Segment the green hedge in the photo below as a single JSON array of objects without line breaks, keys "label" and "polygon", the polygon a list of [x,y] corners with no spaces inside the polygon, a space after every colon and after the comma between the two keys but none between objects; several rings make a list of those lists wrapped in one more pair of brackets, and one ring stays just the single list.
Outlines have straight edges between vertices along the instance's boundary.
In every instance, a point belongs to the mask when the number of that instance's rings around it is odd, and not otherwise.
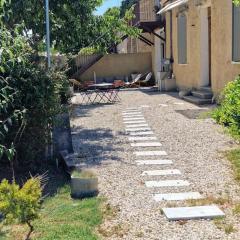
[{"label": "green hedge", "polygon": [[39,58],[30,46],[28,39],[22,35],[20,30],[16,29],[10,31],[3,27],[0,32],[0,124],[0,163],[9,161],[17,165],[34,166],[38,168],[44,157],[45,148],[50,139],[54,116],[62,111],[62,104],[67,102],[68,98],[67,94],[68,86],[68,80],[64,72],[56,71],[47,71],[46,68],[39,63]]},{"label": "green hedge", "polygon": [[240,76],[239,76],[233,81],[228,83],[224,90],[223,91],[220,97],[220,106],[214,111],[213,116],[214,118],[218,123],[223,125],[227,127],[232,135],[238,139],[240,139]]}]

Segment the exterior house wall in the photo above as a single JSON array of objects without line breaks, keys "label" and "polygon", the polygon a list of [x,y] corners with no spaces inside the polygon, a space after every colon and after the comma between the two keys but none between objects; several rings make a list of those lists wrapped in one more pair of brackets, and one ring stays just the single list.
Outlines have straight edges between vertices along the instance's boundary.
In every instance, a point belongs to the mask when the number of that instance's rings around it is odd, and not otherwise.
[{"label": "exterior house wall", "polygon": [[[139,39],[137,38],[128,37],[128,38],[123,41],[122,43],[118,44],[118,45],[117,49],[118,53],[136,53],[151,52],[152,50],[151,46],[150,46]],[[141,33],[141,35],[152,42],[154,40],[152,35],[148,33]]]},{"label": "exterior house wall", "polygon": [[[205,5],[197,6],[195,5],[195,1],[188,1],[188,7],[185,12],[187,19],[187,64],[178,64],[178,47],[177,24],[177,17],[181,8],[177,8],[173,10],[172,18],[173,26],[173,56],[174,60],[173,67],[173,71],[176,78],[176,82],[179,89],[190,88],[198,88],[203,85],[203,69],[201,63],[204,64],[204,54],[206,54],[206,50],[202,44],[203,38],[203,34],[206,34],[206,28],[204,31],[205,26],[201,23],[202,12],[202,7],[211,7],[211,80],[213,92],[217,94],[223,89],[226,83],[234,79],[240,72],[240,63],[232,63],[232,1],[228,0],[205,0]],[[167,43],[166,50],[166,57],[170,58],[170,13],[166,12],[166,35]]]},{"label": "exterior house wall", "polygon": [[213,78],[212,84],[213,90],[217,92],[221,91],[228,82],[232,80],[238,75],[240,74],[240,62],[236,63],[232,62],[232,5],[232,1],[224,0],[218,1],[220,0],[214,0],[212,4],[212,26],[213,24],[212,31],[212,80]]},{"label": "exterior house wall", "polygon": [[106,55],[96,63],[92,66],[84,73],[81,75],[80,79],[83,81],[89,80],[93,80],[94,78],[94,72],[96,73],[97,77],[107,77],[128,76],[134,72],[137,73],[144,73],[152,71],[152,58],[151,53],[137,53],[135,54],[110,54]]}]

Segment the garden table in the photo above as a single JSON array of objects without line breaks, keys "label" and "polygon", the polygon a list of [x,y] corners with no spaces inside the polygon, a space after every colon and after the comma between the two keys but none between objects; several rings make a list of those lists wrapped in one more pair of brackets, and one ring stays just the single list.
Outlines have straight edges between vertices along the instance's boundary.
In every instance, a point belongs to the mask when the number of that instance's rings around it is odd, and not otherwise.
[{"label": "garden table", "polygon": [[116,89],[114,84],[110,83],[101,83],[99,84],[92,84],[88,86],[87,90],[82,92],[81,94],[83,97],[83,103],[92,103],[90,104],[99,103],[113,103],[120,100],[118,93],[119,92],[118,89]]}]

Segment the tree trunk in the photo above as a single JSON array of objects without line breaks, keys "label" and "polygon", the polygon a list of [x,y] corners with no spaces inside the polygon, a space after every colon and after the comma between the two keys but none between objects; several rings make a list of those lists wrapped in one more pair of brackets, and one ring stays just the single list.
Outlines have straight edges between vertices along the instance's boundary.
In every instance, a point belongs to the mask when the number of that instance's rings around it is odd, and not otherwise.
[{"label": "tree trunk", "polygon": [[27,224],[29,227],[29,231],[25,239],[26,240],[30,240],[30,236],[34,229],[32,224],[29,222],[27,222]]}]

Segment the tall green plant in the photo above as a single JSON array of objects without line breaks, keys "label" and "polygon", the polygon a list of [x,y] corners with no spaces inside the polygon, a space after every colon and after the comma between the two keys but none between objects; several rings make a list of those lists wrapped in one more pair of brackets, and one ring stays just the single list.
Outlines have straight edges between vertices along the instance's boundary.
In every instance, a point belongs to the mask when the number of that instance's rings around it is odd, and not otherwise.
[{"label": "tall green plant", "polygon": [[2,28],[0,34],[0,114],[0,159],[2,162],[7,159],[11,162],[11,166],[15,165],[24,164],[38,166],[37,162],[41,163],[44,156],[45,146],[49,143],[54,116],[61,111],[61,106],[63,102],[67,102],[67,96],[66,92],[68,87],[67,77],[63,72],[59,72],[55,70],[48,72],[45,68],[40,66],[38,61],[31,48],[26,37],[21,35],[22,26],[20,26],[9,32],[6,28]]},{"label": "tall green plant", "polygon": [[240,139],[240,76],[233,81],[228,83],[221,95],[220,100],[220,106],[214,111],[213,116],[216,120],[219,123],[227,127],[230,131],[232,135],[239,139]]}]

